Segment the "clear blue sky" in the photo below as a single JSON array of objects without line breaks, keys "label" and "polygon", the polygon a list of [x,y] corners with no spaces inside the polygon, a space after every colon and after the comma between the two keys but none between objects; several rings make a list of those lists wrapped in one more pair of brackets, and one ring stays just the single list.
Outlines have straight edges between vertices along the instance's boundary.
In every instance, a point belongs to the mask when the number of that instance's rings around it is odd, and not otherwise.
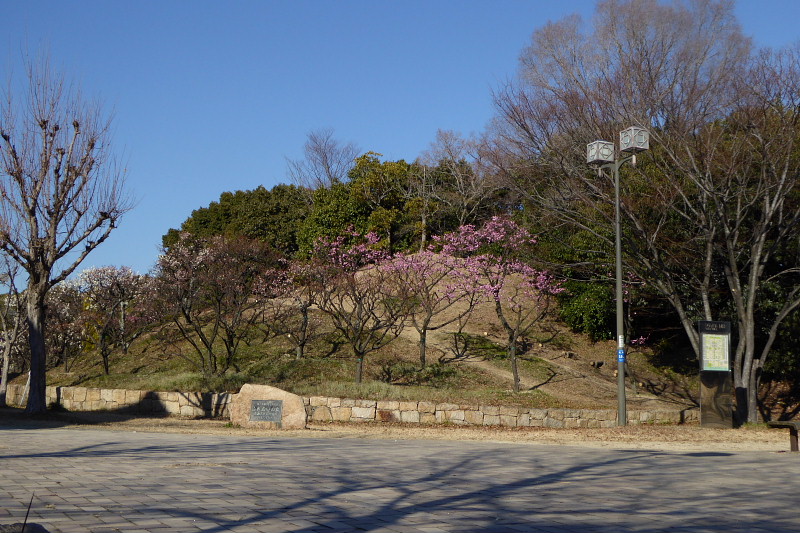
[{"label": "clear blue sky", "polygon": [[[115,147],[127,165],[129,189],[138,202],[109,240],[89,257],[83,266],[126,265],[146,273],[157,258],[161,235],[187,218],[193,209],[207,205],[225,191],[241,190],[287,182],[285,158],[298,159],[309,131],[333,127],[337,138],[383,154],[388,159],[415,159],[433,140],[438,128],[465,133],[480,132],[492,116],[491,90],[516,73],[518,55],[535,29],[575,11],[590,18],[596,2],[590,0],[472,1],[468,0],[340,1],[85,1],[5,0],[0,21],[0,80],[11,70],[19,74],[21,51],[49,50],[52,62],[83,87],[85,94],[99,97],[115,115]],[[740,0],[735,8],[746,33],[762,46],[783,46],[799,39],[800,0]]]}]

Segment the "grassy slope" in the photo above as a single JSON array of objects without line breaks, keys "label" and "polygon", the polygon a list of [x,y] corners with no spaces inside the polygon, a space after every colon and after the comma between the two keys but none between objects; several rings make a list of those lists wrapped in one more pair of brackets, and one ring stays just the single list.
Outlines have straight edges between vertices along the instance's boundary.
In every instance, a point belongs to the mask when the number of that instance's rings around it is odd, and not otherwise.
[{"label": "grassy slope", "polygon": [[[537,407],[612,408],[616,406],[615,351],[611,343],[593,343],[558,326],[531,335],[531,349],[520,359],[524,393],[511,393],[510,365],[504,355],[501,332],[491,325],[490,314],[479,311],[469,331],[472,347],[467,358],[454,360],[447,350],[450,334],[439,332],[429,338],[429,361],[436,362],[425,373],[416,372],[418,353],[413,330],[408,330],[391,344],[367,357],[364,384],[354,384],[355,362],[347,347],[320,340],[309,351],[310,357],[297,360],[287,339],[275,338],[242,347],[237,370],[207,382],[182,358],[168,355],[151,337],[138,340],[127,354],[117,353],[111,358],[111,375],[104,375],[98,354],[88,353],[73,362],[69,374],[55,368],[49,375],[49,384],[152,390],[236,390],[244,383],[265,383],[304,395],[318,395],[373,399],[416,400],[457,403],[530,406]],[[632,353],[630,364],[640,386],[628,393],[631,406],[663,407],[691,405],[696,384],[693,379],[658,370],[650,364],[646,353]],[[387,370],[392,370],[393,384],[385,382]],[[603,361],[599,369],[591,364]]]}]

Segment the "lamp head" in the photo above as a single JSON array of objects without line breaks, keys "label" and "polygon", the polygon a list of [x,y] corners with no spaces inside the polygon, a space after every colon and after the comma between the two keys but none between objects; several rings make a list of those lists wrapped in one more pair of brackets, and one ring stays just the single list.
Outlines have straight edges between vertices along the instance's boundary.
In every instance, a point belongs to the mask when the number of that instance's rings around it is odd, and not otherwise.
[{"label": "lamp head", "polygon": [[635,153],[649,149],[649,133],[646,129],[634,126],[632,126],[620,132],[620,151],[624,153]]},{"label": "lamp head", "polygon": [[591,143],[587,144],[587,164],[600,165],[607,163],[614,163],[614,143],[605,141],[599,140]]}]

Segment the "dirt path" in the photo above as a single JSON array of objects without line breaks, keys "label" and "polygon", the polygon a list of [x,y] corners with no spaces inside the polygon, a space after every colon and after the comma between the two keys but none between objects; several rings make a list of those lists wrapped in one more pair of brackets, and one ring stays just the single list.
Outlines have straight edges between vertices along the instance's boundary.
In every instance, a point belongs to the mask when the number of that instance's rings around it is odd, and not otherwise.
[{"label": "dirt path", "polygon": [[[527,355],[544,359],[553,373],[545,379],[536,379],[523,371],[519,372],[522,392],[539,390],[570,404],[591,407],[616,407],[617,385],[615,375],[611,365],[601,369],[592,367],[586,355],[549,348],[540,344]],[[632,388],[633,379],[629,379],[626,390],[628,402],[632,408],[647,409],[671,409],[693,407],[692,403],[684,398],[668,397],[660,397],[645,391],[642,387]],[[472,366],[507,383],[510,391],[513,383],[512,371],[501,368],[496,364],[481,357],[472,356],[459,359],[459,363]],[[444,329],[427,332],[428,360],[434,360],[440,356],[449,352],[452,330]],[[402,338],[416,346],[419,341],[418,331],[408,325],[401,334]],[[472,334],[488,336],[488,332],[477,332],[474,327],[480,328],[482,322],[489,323],[485,317],[468,331]],[[483,309],[483,314],[489,312]],[[572,354],[567,358],[566,353]]]}]

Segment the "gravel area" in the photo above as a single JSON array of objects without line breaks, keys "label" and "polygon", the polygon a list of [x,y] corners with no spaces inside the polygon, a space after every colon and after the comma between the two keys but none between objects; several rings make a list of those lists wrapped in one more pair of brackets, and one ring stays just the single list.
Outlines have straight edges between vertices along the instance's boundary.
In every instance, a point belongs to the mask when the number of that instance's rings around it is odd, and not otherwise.
[{"label": "gravel area", "polygon": [[788,430],[769,429],[763,426],[752,426],[736,429],[719,429],[703,428],[696,425],[633,425],[625,427],[568,429],[443,426],[423,426],[407,424],[310,424],[306,430],[257,430],[235,427],[225,420],[126,417],[107,413],[51,413],[44,417],[29,419],[20,411],[15,409],[0,409],[0,429],[63,427],[103,429],[117,431],[231,435],[236,436],[263,436],[269,438],[333,438],[401,440],[430,440],[508,442],[520,444],[545,444],[618,449],[640,449],[706,451],[789,451]]}]

